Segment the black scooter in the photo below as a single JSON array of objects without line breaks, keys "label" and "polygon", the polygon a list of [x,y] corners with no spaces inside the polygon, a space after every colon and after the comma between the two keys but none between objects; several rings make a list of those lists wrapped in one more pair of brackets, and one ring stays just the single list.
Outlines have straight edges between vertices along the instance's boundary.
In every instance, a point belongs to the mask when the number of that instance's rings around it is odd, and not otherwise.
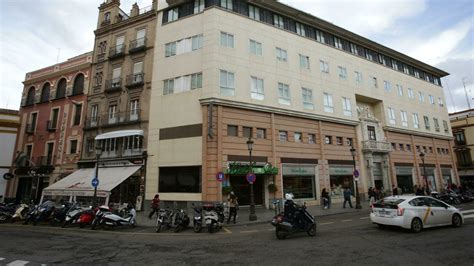
[{"label": "black scooter", "polygon": [[202,229],[203,218],[202,209],[202,208],[197,207],[193,207],[194,211],[193,224],[193,229],[195,233],[200,233]]},{"label": "black scooter", "polygon": [[176,210],[175,219],[175,226],[176,224],[174,231],[177,233],[185,229],[189,226],[190,220],[186,212],[182,209],[178,209]]},{"label": "black scooter", "polygon": [[50,220],[50,224],[53,226],[59,225],[63,223],[69,210],[74,206],[74,204],[70,202],[66,202],[62,204],[60,208],[55,208],[52,214],[52,219]]},{"label": "black scooter", "polygon": [[277,239],[284,239],[288,236],[297,233],[302,232],[306,232],[309,236],[314,237],[316,234],[316,221],[314,217],[308,212],[306,206],[304,205],[297,209],[294,217],[290,217],[286,216],[284,212],[277,214],[272,220],[272,225],[276,227],[276,235]]},{"label": "black scooter", "polygon": [[32,221],[34,226],[38,224],[36,223],[49,219],[51,215],[55,208],[55,203],[51,201],[47,201],[39,205],[37,205],[29,211],[24,222],[25,226],[28,222]]}]

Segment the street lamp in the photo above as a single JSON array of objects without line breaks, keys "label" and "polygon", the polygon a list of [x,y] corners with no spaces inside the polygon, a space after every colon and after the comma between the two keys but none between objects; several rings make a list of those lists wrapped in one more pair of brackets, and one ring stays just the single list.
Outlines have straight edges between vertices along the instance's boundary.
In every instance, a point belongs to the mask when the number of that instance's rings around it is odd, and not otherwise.
[{"label": "street lamp", "polygon": [[[358,187],[358,182],[357,178],[359,177],[355,177],[356,202],[356,204],[355,208],[358,209],[362,209],[362,207],[360,203],[360,197]],[[353,160],[353,166],[354,170],[353,172],[355,175],[356,171],[356,163],[355,159],[356,155],[356,150],[352,145],[350,150]]]},{"label": "street lamp", "polygon": [[[250,185],[250,208],[249,221],[253,221],[257,220],[257,217],[255,213],[255,204],[253,186],[253,182],[251,182]],[[247,143],[247,147],[249,152],[249,166],[250,164],[249,170],[249,174],[253,174],[252,163],[252,155],[253,145],[254,143],[250,136],[249,138],[246,143]]]},{"label": "street lamp", "polygon": [[92,205],[94,207],[98,206],[97,205],[97,192],[98,180],[99,160],[102,150],[98,142],[97,141],[95,149],[96,155],[96,164],[95,175],[94,179],[96,179],[96,183],[97,183],[94,187],[94,191]]},{"label": "street lamp", "polygon": [[424,193],[427,193],[428,188],[429,188],[426,174],[425,161],[425,154],[422,152],[420,152],[419,156],[422,161],[423,171],[423,177],[425,184],[426,188],[425,186]]}]

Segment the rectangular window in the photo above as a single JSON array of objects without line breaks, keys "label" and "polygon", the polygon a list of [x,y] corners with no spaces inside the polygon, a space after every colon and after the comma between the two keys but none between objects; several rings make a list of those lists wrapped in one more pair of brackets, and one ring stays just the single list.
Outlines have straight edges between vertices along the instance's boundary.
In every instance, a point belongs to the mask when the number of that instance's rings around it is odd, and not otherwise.
[{"label": "rectangular window", "polygon": [[182,166],[178,167],[159,167],[159,192],[166,193],[201,193],[201,186],[202,182],[201,178],[202,168],[199,166]]},{"label": "rectangular window", "polygon": [[449,133],[449,129],[448,124],[446,120],[443,120],[443,124],[444,130],[445,133]]},{"label": "rectangular window", "polygon": [[287,131],[279,131],[279,140],[282,141],[288,141],[288,135]]},{"label": "rectangular window", "polygon": [[199,13],[203,11],[205,7],[205,0],[195,0],[194,3],[194,14],[195,14]]},{"label": "rectangular window", "polygon": [[443,107],[444,105],[443,99],[440,97],[438,99],[438,103],[440,107]]},{"label": "rectangular window", "polygon": [[228,125],[227,128],[227,136],[238,136],[238,126],[234,125]]},{"label": "rectangular window", "polygon": [[389,123],[393,125],[396,124],[396,120],[395,111],[393,108],[389,107],[388,110],[389,119]]},{"label": "rectangular window", "polygon": [[324,33],[318,30],[316,30],[316,40],[321,43],[325,43],[325,40]]},{"label": "rectangular window", "polygon": [[406,151],[411,152],[412,151],[411,146],[410,144],[406,144]]},{"label": "rectangular window", "polygon": [[279,15],[274,14],[273,16],[274,20],[274,26],[278,27],[283,29],[284,28],[284,24],[283,17]]},{"label": "rectangular window", "polygon": [[264,100],[264,80],[256,77],[251,76],[251,98],[253,99],[260,100]]},{"label": "rectangular window", "polygon": [[361,84],[362,82],[362,74],[360,72],[356,71],[354,73],[355,80],[357,84]]},{"label": "rectangular window", "polygon": [[198,89],[198,88],[202,88],[202,73],[191,74],[191,90]]},{"label": "rectangular window", "polygon": [[283,49],[276,47],[276,52],[277,58],[279,61],[283,61],[286,62],[287,60],[287,51]]},{"label": "rectangular window", "polygon": [[300,59],[300,66],[301,68],[310,69],[310,61],[308,56],[302,55],[301,54],[299,55]]},{"label": "rectangular window", "polygon": [[437,118],[433,118],[434,125],[435,129],[436,132],[440,132],[440,127],[439,122]]},{"label": "rectangular window", "polygon": [[334,111],[332,96],[332,95],[328,93],[324,93],[323,95],[324,107],[324,111],[329,113],[333,113]]},{"label": "rectangular window", "polygon": [[415,128],[419,128],[419,117],[417,113],[413,113],[412,115],[413,123],[413,127]]},{"label": "rectangular window", "polygon": [[435,103],[434,97],[431,95],[429,95],[429,98],[430,104],[434,105]]},{"label": "rectangular window", "polygon": [[168,57],[176,55],[176,42],[171,42],[173,43],[169,43],[165,45],[165,56]]},{"label": "rectangular window", "polygon": [[353,144],[353,139],[351,138],[346,138],[346,146],[351,146],[352,148]]},{"label": "rectangular window", "polygon": [[129,116],[130,121],[134,121],[138,120],[139,116],[139,100],[137,99],[135,99],[130,101],[130,118]]},{"label": "rectangular window", "polygon": [[430,130],[430,126],[429,117],[427,116],[423,116],[425,127],[426,130]]},{"label": "rectangular window", "polygon": [[221,46],[232,48],[234,48],[234,35],[225,32],[221,32],[220,37],[220,42]]},{"label": "rectangular window", "polygon": [[376,134],[375,127],[371,126],[367,126],[368,138],[370,140],[376,140]]},{"label": "rectangular window", "polygon": [[192,45],[191,47],[192,51],[194,51],[202,48],[203,44],[203,35],[201,34],[199,35],[198,35],[191,37],[192,41]]},{"label": "rectangular window", "polygon": [[371,60],[369,61],[373,61],[372,51],[368,49],[364,49],[365,51],[365,55],[366,59]]},{"label": "rectangular window", "polygon": [[329,66],[328,62],[321,60],[320,61],[320,68],[321,72],[325,73],[329,73]]},{"label": "rectangular window", "polygon": [[108,122],[109,124],[113,124],[117,122],[117,106],[115,103],[114,105],[110,105],[108,111]]},{"label": "rectangular window", "polygon": [[340,66],[338,67],[339,69],[339,77],[342,79],[346,79],[347,77],[347,72],[346,68]]},{"label": "rectangular window", "polygon": [[415,98],[414,95],[413,89],[409,88],[408,89],[408,95],[410,99],[414,99]]},{"label": "rectangular window", "polygon": [[296,32],[297,34],[302,36],[306,36],[305,29],[304,25],[300,23],[296,22]]},{"label": "rectangular window", "polygon": [[420,103],[424,103],[424,94],[421,92],[419,92],[419,99]]},{"label": "rectangular window", "polygon": [[265,139],[266,137],[266,129],[261,128],[257,128],[256,135],[257,139]]},{"label": "rectangular window", "polygon": [[234,82],[235,78],[234,77],[234,73],[222,70],[220,70],[220,93],[225,96],[234,96],[235,92],[235,87]]},{"label": "rectangular window", "polygon": [[401,85],[397,84],[396,86],[397,86],[398,95],[401,96],[403,96],[404,95],[403,88]]},{"label": "rectangular window", "polygon": [[[52,109],[51,118],[50,127],[48,128],[53,129],[57,129],[58,120],[59,116],[59,108],[54,108],[56,109]],[[97,109],[97,105],[95,105],[91,107],[93,108],[96,107]]]},{"label": "rectangular window", "polygon": [[342,96],[342,100],[343,112],[345,116],[352,116],[351,102],[349,98],[343,97]]},{"label": "rectangular window", "polygon": [[261,43],[254,40],[250,40],[250,53],[257,55],[262,55],[262,45]]},{"label": "rectangular window", "polygon": [[295,132],[294,135],[294,141],[297,142],[302,142],[302,133],[300,132]]},{"label": "rectangular window", "polygon": [[357,49],[357,45],[353,43],[350,43],[350,52],[355,55],[356,55],[358,54]]},{"label": "rectangular window", "polygon": [[233,0],[222,0],[220,1],[221,5],[220,3],[221,7],[222,7],[226,9],[233,10]]},{"label": "rectangular window", "polygon": [[335,47],[342,50],[343,46],[342,48],[342,42],[340,38],[334,37]]},{"label": "rectangular window", "polygon": [[375,88],[378,88],[378,84],[377,79],[376,77],[371,77],[372,82],[372,86]]},{"label": "rectangular window", "polygon": [[75,104],[74,106],[75,110],[74,114],[73,125],[74,126],[80,125],[81,119],[82,108],[82,104]]},{"label": "rectangular window", "polygon": [[407,112],[405,111],[401,111],[401,118],[402,126],[407,127],[408,127],[408,123]]},{"label": "rectangular window", "polygon": [[314,134],[308,134],[308,143],[311,144],[315,144],[316,142],[316,135]]},{"label": "rectangular window", "polygon": [[70,150],[69,154],[76,154],[78,150],[77,149],[78,141],[76,140],[71,140],[69,144],[70,144]]},{"label": "rectangular window", "polygon": [[414,74],[416,78],[420,78],[420,74],[418,70],[414,70]]},{"label": "rectangular window", "polygon": [[332,144],[332,136],[327,136],[326,134],[325,139],[325,144]]},{"label": "rectangular window", "polygon": [[163,95],[173,94],[174,92],[174,79],[168,79],[170,80],[165,80],[164,82]]},{"label": "rectangular window", "polygon": [[403,64],[403,71],[405,74],[409,74],[409,70],[407,65]]},{"label": "rectangular window", "polygon": [[36,125],[37,121],[38,113],[34,112],[36,113],[31,113],[30,120],[30,124],[28,126],[27,131],[31,133],[35,131],[36,129]]},{"label": "rectangular window", "polygon": [[314,107],[312,95],[312,91],[311,89],[303,88],[302,87],[302,91],[303,107],[306,109],[314,110]]},{"label": "rectangular window", "polygon": [[390,92],[391,90],[391,83],[388,81],[384,81],[384,87],[385,91]]},{"label": "rectangular window", "polygon": [[260,20],[260,9],[258,7],[251,5],[249,5],[249,17],[255,20],[261,21]]},{"label": "rectangular window", "polygon": [[280,104],[289,105],[290,105],[290,98],[289,85],[281,83],[278,83],[278,93],[279,99],[278,99]]},{"label": "rectangular window", "polygon": [[252,128],[250,127],[243,127],[243,137],[248,138],[252,138],[253,136],[252,132]]},{"label": "rectangular window", "polygon": [[179,17],[178,15],[179,13],[179,8],[173,8],[168,11],[168,22],[176,21]]},{"label": "rectangular window", "polygon": [[343,137],[336,137],[336,145],[342,146],[343,144]]},{"label": "rectangular window", "polygon": [[391,143],[391,146],[392,150],[396,150],[396,146],[397,148],[396,143]]}]

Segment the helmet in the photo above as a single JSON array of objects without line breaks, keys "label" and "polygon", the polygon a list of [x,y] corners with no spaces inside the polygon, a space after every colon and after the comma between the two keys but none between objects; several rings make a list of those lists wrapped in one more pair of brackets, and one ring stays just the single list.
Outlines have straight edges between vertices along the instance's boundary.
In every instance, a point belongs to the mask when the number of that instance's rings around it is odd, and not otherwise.
[{"label": "helmet", "polygon": [[291,193],[286,193],[285,195],[285,199],[288,200],[293,200],[294,195]]}]

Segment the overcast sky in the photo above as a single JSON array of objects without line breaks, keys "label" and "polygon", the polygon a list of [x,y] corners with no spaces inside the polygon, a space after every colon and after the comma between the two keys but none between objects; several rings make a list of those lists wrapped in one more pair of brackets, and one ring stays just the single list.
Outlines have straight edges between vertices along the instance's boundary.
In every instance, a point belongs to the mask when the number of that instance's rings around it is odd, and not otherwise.
[{"label": "overcast sky", "polygon": [[[462,80],[464,80],[470,100],[474,95],[474,1],[470,0],[282,0],[282,2],[309,13],[391,48],[446,71],[452,74],[442,80],[449,112],[459,111],[467,108],[467,102]],[[94,38],[93,31],[96,26],[98,12],[97,8],[104,0],[0,0],[0,108],[18,109],[21,101],[22,83],[27,72],[49,66],[85,52],[92,51]],[[152,0],[121,0],[121,9],[128,13],[133,3],[137,2],[141,8],[151,5]],[[474,101],[471,100],[471,108],[474,108]]]}]

